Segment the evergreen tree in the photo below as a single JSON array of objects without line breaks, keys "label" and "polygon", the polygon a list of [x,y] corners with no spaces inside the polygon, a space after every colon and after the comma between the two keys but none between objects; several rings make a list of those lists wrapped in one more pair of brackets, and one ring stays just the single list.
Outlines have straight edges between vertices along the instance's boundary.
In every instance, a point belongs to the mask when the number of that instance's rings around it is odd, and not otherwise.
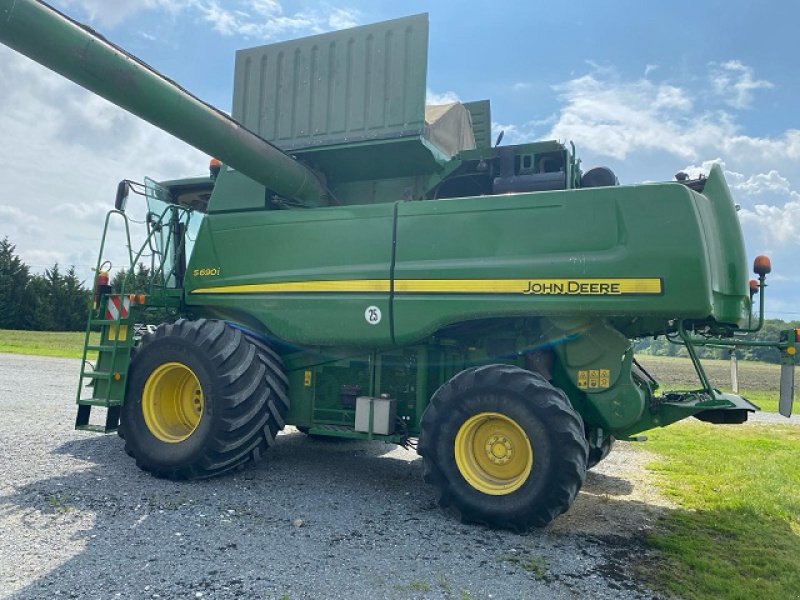
[{"label": "evergreen tree", "polygon": [[148,294],[152,292],[151,287],[163,285],[163,278],[160,273],[153,276],[152,271],[142,263],[138,263],[132,277],[128,275],[128,271],[124,268],[117,271],[111,281],[111,285],[116,293],[122,292],[123,282],[124,284],[124,293],[139,293]]},{"label": "evergreen tree", "polygon": [[25,317],[21,328],[30,330],[51,331],[56,329],[53,306],[51,298],[51,287],[49,279],[42,275],[37,274],[31,277],[26,288],[27,296],[27,300],[25,308]]},{"label": "evergreen tree", "polygon": [[91,300],[91,292],[83,287],[83,282],[78,279],[74,266],[71,266],[62,280],[63,289],[65,297],[64,304],[64,330],[73,331],[79,331],[85,329],[89,304]]},{"label": "evergreen tree", "polygon": [[6,236],[0,243],[0,329],[22,329],[22,316],[24,304],[26,298],[25,289],[29,279],[29,269],[15,253],[15,247]]}]

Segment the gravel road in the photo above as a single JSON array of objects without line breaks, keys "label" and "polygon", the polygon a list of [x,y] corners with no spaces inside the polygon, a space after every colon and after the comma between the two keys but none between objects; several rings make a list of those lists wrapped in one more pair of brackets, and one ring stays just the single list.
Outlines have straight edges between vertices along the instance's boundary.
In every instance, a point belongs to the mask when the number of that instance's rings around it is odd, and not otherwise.
[{"label": "gravel road", "polygon": [[337,442],[314,440],[287,427],[264,462],[231,476],[201,482],[172,482],[153,478],[136,468],[117,437],[72,431],[78,361],[0,354],[0,598],[429,598],[458,599],[499,598],[651,598],[655,596],[633,578],[630,557],[646,557],[648,551],[641,539],[660,511],[670,509],[649,487],[642,464],[647,455],[619,442],[611,456],[590,474],[574,508],[546,529],[521,535],[460,523],[436,507],[432,490],[422,483],[420,459],[413,452],[376,442]]}]

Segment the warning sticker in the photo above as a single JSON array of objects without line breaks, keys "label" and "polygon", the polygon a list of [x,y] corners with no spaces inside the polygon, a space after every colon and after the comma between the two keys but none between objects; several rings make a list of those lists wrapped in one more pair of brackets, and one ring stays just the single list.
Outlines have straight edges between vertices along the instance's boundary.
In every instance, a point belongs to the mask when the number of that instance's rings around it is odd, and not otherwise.
[{"label": "warning sticker", "polygon": [[608,388],[610,385],[610,371],[607,369],[600,369],[599,372],[598,387],[603,388]]},{"label": "warning sticker", "polygon": [[599,370],[589,370],[589,389],[599,388]]},{"label": "warning sticker", "polygon": [[578,371],[577,380],[577,387],[580,389],[588,389],[588,371]]},{"label": "warning sticker", "polygon": [[598,369],[596,370],[579,370],[577,373],[576,384],[579,389],[606,389],[610,387],[610,369]]}]

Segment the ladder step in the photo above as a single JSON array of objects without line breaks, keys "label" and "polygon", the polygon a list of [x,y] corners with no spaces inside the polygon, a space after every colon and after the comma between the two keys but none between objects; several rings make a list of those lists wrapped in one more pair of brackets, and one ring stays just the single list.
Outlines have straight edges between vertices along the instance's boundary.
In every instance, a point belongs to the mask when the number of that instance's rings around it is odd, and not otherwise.
[{"label": "ladder step", "polygon": [[119,324],[125,326],[130,324],[130,318],[125,318],[123,319],[112,320],[100,319],[90,319],[88,324],[95,326],[105,326],[115,324]]},{"label": "ladder step", "polygon": [[111,380],[111,373],[102,371],[89,371],[83,373],[83,377],[91,378],[99,380]]},{"label": "ladder step", "polygon": [[90,319],[89,322],[90,325],[97,325],[101,326],[115,323],[119,322],[114,320],[98,319]]},{"label": "ladder step", "polygon": [[107,399],[97,398],[82,398],[77,400],[77,404],[80,406],[86,406],[109,407],[121,406],[123,404],[123,400],[116,399],[112,398]]},{"label": "ladder step", "polygon": [[112,433],[117,431],[118,427],[114,427],[108,428],[102,425],[91,425],[87,424],[85,425],[77,425],[74,429],[81,431],[87,431],[99,433]]},{"label": "ladder step", "polygon": [[[98,345],[87,345],[86,348],[87,351],[96,351],[100,352],[107,351],[113,351],[116,347],[112,345],[106,345],[100,344]],[[125,346],[118,346],[119,349],[123,349]]]},{"label": "ladder step", "polygon": [[106,412],[105,416],[104,425],[89,423],[90,419],[92,406],[87,404],[80,404],[78,408],[75,424],[75,429],[78,430],[102,433],[111,433],[118,429],[121,410],[119,406],[110,406]]},{"label": "ladder step", "polygon": [[[90,378],[96,380],[105,380],[119,382],[123,381],[126,375],[121,372],[116,372],[113,374],[103,371],[88,371],[83,373],[83,378]],[[120,376],[117,378],[116,376]]]}]

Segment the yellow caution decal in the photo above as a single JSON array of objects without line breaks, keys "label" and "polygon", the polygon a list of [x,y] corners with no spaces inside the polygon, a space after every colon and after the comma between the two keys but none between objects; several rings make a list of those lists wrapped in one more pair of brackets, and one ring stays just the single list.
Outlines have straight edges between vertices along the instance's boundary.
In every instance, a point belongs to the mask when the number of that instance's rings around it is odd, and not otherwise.
[{"label": "yellow caution decal", "polygon": [[578,370],[577,375],[576,382],[579,389],[587,390],[592,389],[606,389],[610,387],[610,369],[598,369],[596,370]]}]

